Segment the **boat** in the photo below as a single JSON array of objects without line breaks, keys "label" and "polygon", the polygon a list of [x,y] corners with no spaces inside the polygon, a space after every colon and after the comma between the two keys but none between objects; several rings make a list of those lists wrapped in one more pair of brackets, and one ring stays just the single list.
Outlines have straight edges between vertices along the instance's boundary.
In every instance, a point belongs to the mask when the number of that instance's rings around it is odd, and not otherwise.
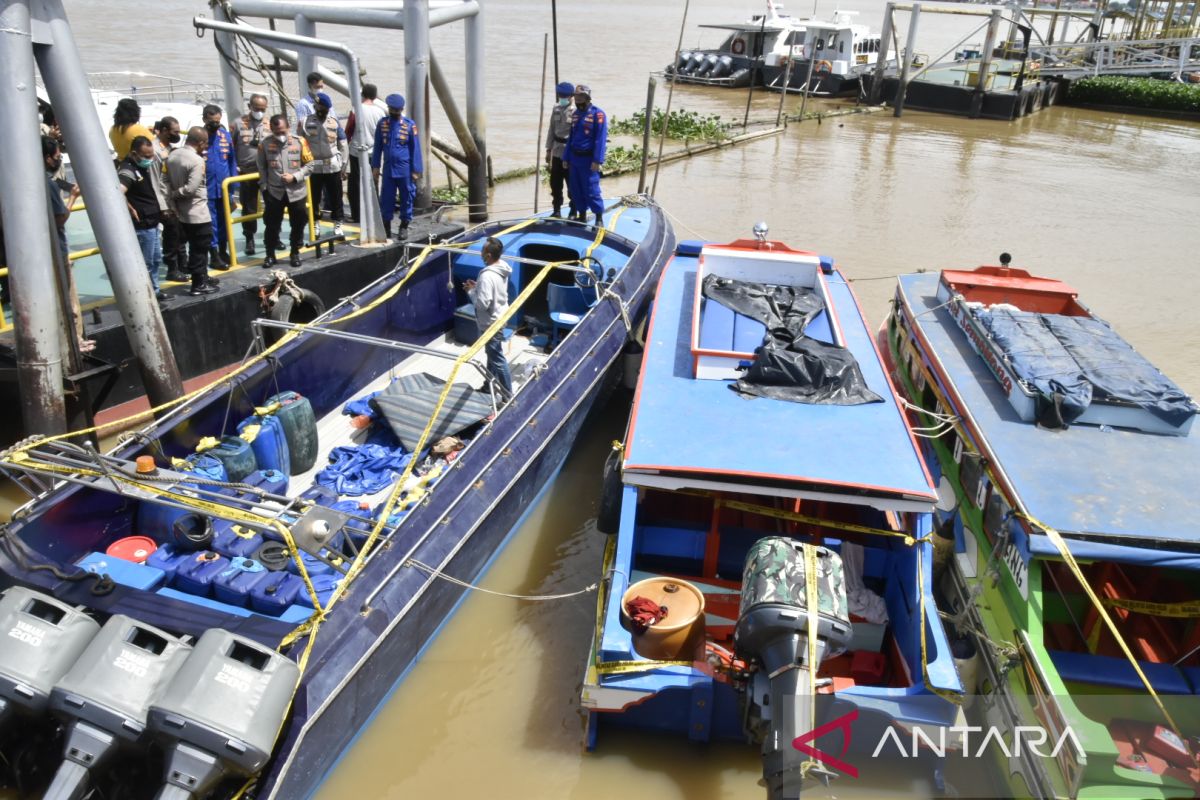
[{"label": "boat", "polygon": [[[681,242],[659,280],[625,442],[607,464],[598,525],[611,535],[602,565],[605,578],[580,696],[589,719],[588,745],[622,728],[639,728],[704,742],[725,740],[761,742],[768,797],[796,797],[809,778],[857,774],[851,753],[872,753],[890,730],[938,737],[958,719],[962,687],[932,591],[931,517],[937,497],[854,292],[831,258],[768,240],[761,224],[755,238],[721,243]],[[781,324],[797,335],[784,350],[805,355],[812,381],[797,380],[803,369],[779,350]],[[774,301],[783,321],[765,325],[755,298]],[[942,785],[942,758],[929,756],[927,778]],[[842,748],[823,737],[835,727],[843,736]]]},{"label": "boat", "polygon": [[915,407],[926,461],[944,491],[937,522],[948,553],[943,589],[958,632],[974,638],[981,661],[974,708],[990,726],[1040,726],[1072,737],[1053,759],[1027,753],[1001,759],[999,769],[1008,786],[994,793],[1019,797],[1193,797],[1200,786],[1195,734],[1200,728],[1194,697],[1200,690],[1200,634],[1195,604],[1200,555],[1200,510],[1193,479],[1200,471],[1200,441],[1193,429],[1196,404],[1079,299],[1071,285],[1013,267],[1006,253],[998,266],[903,275],[898,280],[893,313],[882,331],[900,386]]},{"label": "boat", "polygon": [[[863,75],[877,67],[881,38],[867,26],[853,22],[856,12],[835,11],[832,21],[809,19],[803,22],[804,31],[763,56],[762,81],[768,88],[790,92],[803,92],[819,96],[835,96],[860,93]],[[896,59],[889,59],[885,66],[894,65]]]},{"label": "boat", "polygon": [[700,28],[723,31],[726,37],[718,47],[711,49],[687,49],[678,52],[674,63],[666,67],[665,72],[677,82],[734,88],[763,84],[763,65],[768,60],[787,56],[790,48],[803,42],[805,27],[803,21],[781,13],[782,5],[768,0],[766,14],[754,14],[744,23],[700,25]]},{"label": "boat", "polygon": [[[412,257],[308,324],[259,321],[261,351],[213,385],[180,398],[152,425],[103,455],[82,436],[27,439],[0,454],[0,468],[36,495],[0,533],[0,622],[18,633],[0,651],[0,710],[6,765],[17,765],[23,792],[45,790],[48,798],[75,797],[90,785],[108,796],[162,789],[161,798],[308,798],[423,651],[559,470],[589,411],[617,380],[614,365],[643,313],[675,239],[662,211],[650,198],[632,196],[607,202],[604,228],[540,216],[476,226],[447,243],[414,248]],[[481,243],[491,235],[502,240],[511,267],[510,310],[480,337],[462,284],[482,270]],[[508,403],[497,403],[481,360],[483,343],[503,334],[516,388]]]}]

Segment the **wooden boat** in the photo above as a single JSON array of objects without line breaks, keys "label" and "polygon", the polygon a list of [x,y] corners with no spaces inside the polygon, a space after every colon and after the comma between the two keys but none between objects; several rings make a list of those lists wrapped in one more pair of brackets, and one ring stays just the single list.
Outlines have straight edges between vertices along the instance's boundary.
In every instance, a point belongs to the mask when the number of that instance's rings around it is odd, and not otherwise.
[{"label": "wooden boat", "polygon": [[[593,747],[602,728],[636,727],[675,734],[700,742],[721,739],[762,742],[768,797],[798,797],[806,775],[827,777],[863,766],[853,753],[870,752],[887,730],[935,732],[955,723],[961,686],[932,595],[931,531],[934,490],[859,305],[846,279],[829,258],[765,240],[721,244],[681,243],[658,285],[624,450],[610,462],[600,520],[614,532],[605,556],[606,591],[598,603],[596,631],[581,691]],[[798,388],[808,402],[738,395],[771,348],[762,319],[715,299],[722,285],[766,287],[778,303],[786,295],[807,306],[802,342],[835,380]],[[838,726],[852,755],[834,739],[813,742],[821,757],[790,744],[821,736]],[[638,618],[639,608],[663,609],[666,615],[649,624]],[[783,588],[763,573],[790,574]],[[940,783],[940,759],[933,758],[932,775]],[[772,604],[787,593],[789,604]]]},{"label": "wooden boat", "polygon": [[1200,631],[1195,600],[1200,557],[1200,506],[1193,479],[1200,471],[1200,442],[1190,428],[1196,405],[1079,300],[1071,286],[1004,265],[901,276],[885,337],[900,385],[919,410],[926,460],[946,492],[938,526],[954,549],[944,586],[963,633],[974,637],[982,659],[976,707],[986,723],[1006,730],[1035,725],[1061,734],[1070,729],[1073,740],[1051,759],[1025,754],[999,760],[1006,785],[994,793],[1022,797],[1192,797],[1200,786],[1195,735],[1200,728],[1195,696],[1200,690]]},{"label": "wooden boat", "polygon": [[[613,364],[647,303],[675,237],[661,210],[649,199],[630,197],[610,204],[604,229],[542,217],[478,226],[446,245],[429,245],[307,326],[274,325],[275,342],[219,383],[185,398],[129,442],[102,456],[78,439],[28,440],[2,454],[0,466],[37,493],[0,535],[0,618],[26,639],[0,647],[0,713],[21,718],[22,734],[7,740],[5,754],[25,792],[44,787],[59,760],[64,761],[46,797],[67,797],[91,783],[109,796],[126,789],[142,797],[162,783],[162,797],[308,798],[450,615],[466,590],[442,575],[469,582],[481,574],[560,467],[587,414],[615,377]],[[461,286],[481,270],[480,246],[488,235],[500,238],[512,269],[509,312],[480,338]],[[517,389],[498,409],[485,389],[481,345],[503,329]],[[552,297],[574,292],[584,303],[547,355]],[[242,418],[241,438],[227,435],[199,457],[193,453],[204,438],[232,434]],[[354,473],[328,461],[350,453],[361,457]],[[382,390],[371,405],[343,407]],[[363,448],[385,442],[379,459]]]}]

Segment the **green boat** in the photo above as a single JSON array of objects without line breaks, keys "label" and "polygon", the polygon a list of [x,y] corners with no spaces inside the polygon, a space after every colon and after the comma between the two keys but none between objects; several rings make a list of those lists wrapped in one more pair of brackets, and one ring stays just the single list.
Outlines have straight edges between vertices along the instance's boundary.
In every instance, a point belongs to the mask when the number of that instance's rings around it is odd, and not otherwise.
[{"label": "green boat", "polygon": [[[1079,301],[1075,290],[1061,282],[1005,266],[900,276],[891,317],[879,335],[902,393],[908,396],[929,468],[941,486],[937,528],[945,565],[940,585],[947,618],[977,656],[963,661],[966,690],[976,692],[967,715],[985,731],[998,728],[1007,746],[990,748],[1002,780],[971,796],[1083,798],[1192,798],[1200,791],[1200,492],[1200,436],[1190,431],[1196,403]],[[1032,730],[1048,734],[1042,748],[1017,747],[1016,739]]]}]

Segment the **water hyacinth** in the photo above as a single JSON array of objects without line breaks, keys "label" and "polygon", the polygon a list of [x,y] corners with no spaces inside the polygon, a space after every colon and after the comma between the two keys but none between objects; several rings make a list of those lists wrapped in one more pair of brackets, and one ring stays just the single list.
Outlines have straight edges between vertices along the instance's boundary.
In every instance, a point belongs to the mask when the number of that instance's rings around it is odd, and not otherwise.
[{"label": "water hyacinth", "polygon": [[1172,81],[1149,78],[1114,76],[1102,76],[1078,80],[1071,84],[1069,98],[1070,102],[1113,105],[1162,110],[1200,113],[1200,84],[1186,84]]}]

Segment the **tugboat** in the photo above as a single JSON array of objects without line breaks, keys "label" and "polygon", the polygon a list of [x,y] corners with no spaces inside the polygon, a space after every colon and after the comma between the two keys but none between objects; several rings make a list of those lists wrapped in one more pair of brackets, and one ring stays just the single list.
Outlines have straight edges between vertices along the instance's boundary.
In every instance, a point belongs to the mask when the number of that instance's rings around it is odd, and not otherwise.
[{"label": "tugboat", "polygon": [[[614,366],[676,241],[661,209],[647,197],[609,201],[603,228],[541,216],[478,226],[444,245],[433,244],[310,323],[258,322],[259,352],[215,384],[182,397],[158,421],[109,453],[99,453],[86,432],[23,441],[0,454],[0,469],[35,495],[0,533],[0,626],[11,633],[0,650],[0,783],[55,800],[100,795],[172,798],[308,798],[437,631],[563,462],[590,409],[615,381]],[[508,310],[480,334],[464,286],[484,268],[480,249],[488,236],[501,240],[510,270]],[[481,359],[484,344],[502,336],[516,389],[508,400]]]},{"label": "tugboat", "polygon": [[[658,285],[625,443],[607,463],[598,526],[610,534],[602,569],[606,577],[582,688],[591,748],[602,731],[632,726],[704,742],[721,739],[760,743],[768,798],[795,798],[811,780],[855,772],[846,753],[873,749],[889,731],[907,738],[915,728],[935,740],[958,717],[962,688],[933,597],[931,531],[936,493],[856,298],[833,259],[767,239],[766,225],[758,224],[755,239],[721,244],[690,241],[679,244]],[[941,785],[941,757],[927,753],[932,782]]]},{"label": "tugboat", "polygon": [[1200,722],[1192,697],[1200,691],[1200,633],[1196,588],[1200,579],[1200,504],[1193,479],[1200,473],[1200,440],[1192,430],[1198,406],[1079,299],[1075,288],[1012,266],[1006,253],[1000,265],[900,276],[887,328],[881,332],[901,387],[916,407],[926,461],[948,497],[937,521],[950,561],[943,586],[959,632],[974,638],[981,657],[976,708],[986,727],[1038,726],[1056,736],[1072,733],[1053,759],[1019,752],[997,765],[1008,786],[987,793],[1020,797],[1194,797],[1200,787],[1197,739]]}]

